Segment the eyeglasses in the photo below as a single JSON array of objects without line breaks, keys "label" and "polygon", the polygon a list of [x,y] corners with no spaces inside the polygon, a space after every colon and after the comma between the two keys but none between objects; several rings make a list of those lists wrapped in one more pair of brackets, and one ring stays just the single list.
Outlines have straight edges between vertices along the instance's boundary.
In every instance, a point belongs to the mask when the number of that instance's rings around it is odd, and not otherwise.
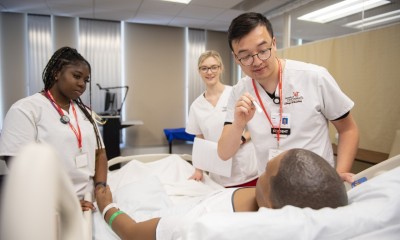
[{"label": "eyeglasses", "polygon": [[[235,54],[236,57],[240,62],[242,64],[245,66],[251,66],[254,61],[254,56],[257,56],[261,61],[265,61],[269,59],[271,56],[271,49],[272,49],[271,47],[260,51],[257,53],[253,55],[249,55],[242,57],[240,57]],[[271,44],[272,46],[272,41]]]},{"label": "eyeglasses", "polygon": [[207,73],[209,69],[210,70],[211,70],[212,73],[216,73],[220,67],[219,65],[214,65],[210,67],[204,67],[206,66],[200,67],[199,66],[199,71],[201,71],[203,73]]}]

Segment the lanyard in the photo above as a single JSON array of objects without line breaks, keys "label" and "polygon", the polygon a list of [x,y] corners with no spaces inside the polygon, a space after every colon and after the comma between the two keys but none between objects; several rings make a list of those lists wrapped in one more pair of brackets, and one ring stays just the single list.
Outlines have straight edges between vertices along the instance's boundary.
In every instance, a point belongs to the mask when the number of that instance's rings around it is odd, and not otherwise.
[{"label": "lanyard", "polygon": [[[282,104],[282,68],[280,60],[277,58],[279,69],[279,81],[278,85],[279,93],[279,99],[280,109],[279,116],[280,116],[277,134],[277,139],[278,149],[279,147],[280,137],[280,133],[282,118],[283,111]],[[272,128],[276,128],[273,124],[269,115],[261,100],[258,90],[256,86],[255,81],[256,80],[252,79],[252,84],[259,102]]]},{"label": "lanyard", "polygon": [[69,118],[65,118],[68,120],[64,120],[65,115],[62,110],[60,106],[56,103],[50,91],[46,90],[48,91],[45,91],[45,95],[50,101],[62,118],[60,120],[64,123],[68,123],[68,124],[74,133],[77,139],[79,149],[82,149],[82,136],[80,128],[78,121],[76,110],[72,101],[70,102],[71,104],[72,110],[76,121],[77,127],[77,129],[70,123]]}]

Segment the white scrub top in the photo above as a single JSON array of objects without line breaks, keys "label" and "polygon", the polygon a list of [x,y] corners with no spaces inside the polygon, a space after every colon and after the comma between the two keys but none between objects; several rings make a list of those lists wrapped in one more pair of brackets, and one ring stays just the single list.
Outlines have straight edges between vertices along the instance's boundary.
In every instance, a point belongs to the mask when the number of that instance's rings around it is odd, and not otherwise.
[{"label": "white scrub top", "polygon": [[[329,135],[328,120],[335,120],[351,110],[354,105],[353,101],[343,93],[333,78],[325,68],[316,65],[290,60],[286,60],[286,64],[283,70],[282,81],[282,88],[283,112],[287,118],[290,129],[290,135],[280,135],[280,150],[288,150],[294,148],[305,148],[318,154],[328,161],[334,167],[334,159],[332,147]],[[264,113],[255,112],[254,117],[248,122],[247,127],[251,134],[252,140],[255,146],[258,162],[259,160],[258,169],[259,173],[264,172],[268,159],[270,149],[277,149],[277,140],[276,135],[271,134],[271,125]],[[233,122],[234,118],[234,107],[239,97],[248,92],[257,99],[255,91],[253,87],[251,78],[245,77],[235,85],[229,100],[226,119],[226,122]],[[270,117],[274,114],[279,114],[279,104],[275,104],[259,84],[255,82],[262,101]],[[278,85],[275,94],[279,95]]]},{"label": "white scrub top", "polygon": [[[223,129],[225,119],[227,111],[227,103],[232,90],[232,86],[225,86],[224,90],[219,99],[215,107],[205,99],[203,94],[198,97],[191,105],[189,115],[189,119],[186,128],[186,132],[191,134],[198,135],[202,134],[206,140],[218,142]],[[210,176],[216,182],[224,186],[233,186],[245,183],[255,179],[258,177],[257,170],[257,163],[254,146],[251,140],[245,144],[243,144],[232,159],[232,170],[231,177],[226,177],[211,173]]]},{"label": "white scrub top", "polygon": [[[82,136],[82,153],[87,153],[87,162],[76,163],[76,156],[81,153],[76,136],[68,124],[64,124],[60,122],[60,115],[48,99],[39,93],[33,95],[20,100],[12,105],[5,118],[0,138],[0,156],[15,156],[19,151],[21,147],[31,142],[45,142],[51,145],[57,151],[68,174],[72,181],[78,196],[81,197],[87,192],[93,192],[93,177],[95,173],[95,151],[97,147],[96,137],[93,126],[76,104],[74,106],[76,110],[78,121]],[[71,107],[70,105],[69,113],[63,110],[65,114],[69,117],[71,123],[77,130],[77,124]]]}]

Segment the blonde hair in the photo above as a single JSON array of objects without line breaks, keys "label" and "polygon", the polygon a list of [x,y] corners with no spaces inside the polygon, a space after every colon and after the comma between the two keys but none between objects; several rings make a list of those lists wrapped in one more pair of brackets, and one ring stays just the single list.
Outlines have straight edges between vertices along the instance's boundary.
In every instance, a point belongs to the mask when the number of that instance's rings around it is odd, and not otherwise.
[{"label": "blonde hair", "polygon": [[221,70],[221,76],[224,69],[224,67],[221,56],[220,55],[217,51],[212,50],[208,50],[204,52],[200,55],[200,56],[198,60],[198,67],[200,67],[200,66],[207,58],[212,57],[219,63]]}]

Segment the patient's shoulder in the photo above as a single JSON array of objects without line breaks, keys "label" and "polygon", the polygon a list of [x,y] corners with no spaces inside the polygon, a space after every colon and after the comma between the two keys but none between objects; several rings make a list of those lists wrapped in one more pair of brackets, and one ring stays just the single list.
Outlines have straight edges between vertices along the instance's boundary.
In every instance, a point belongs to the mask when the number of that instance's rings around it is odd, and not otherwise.
[{"label": "patient's shoulder", "polygon": [[256,201],[255,192],[256,192],[255,187],[249,187],[247,188],[239,188],[234,191],[232,195],[232,204],[235,212],[242,212],[257,211],[259,208]]}]

